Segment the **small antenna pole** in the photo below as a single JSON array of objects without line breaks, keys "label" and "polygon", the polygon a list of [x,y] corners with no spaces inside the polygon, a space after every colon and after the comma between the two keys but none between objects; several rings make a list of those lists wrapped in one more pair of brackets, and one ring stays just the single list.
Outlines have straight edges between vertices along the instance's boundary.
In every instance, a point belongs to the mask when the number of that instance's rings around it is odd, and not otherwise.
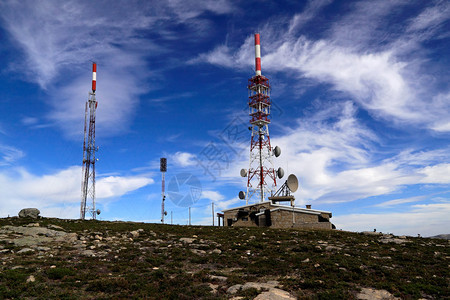
[{"label": "small antenna pole", "polygon": [[214,226],[214,202],[212,202],[212,226]]},{"label": "small antenna pole", "polygon": [[160,170],[162,174],[162,195],[161,214],[161,223],[164,224],[164,217],[167,213],[165,210],[165,174],[167,170],[167,159],[165,158],[161,158],[160,161]]}]

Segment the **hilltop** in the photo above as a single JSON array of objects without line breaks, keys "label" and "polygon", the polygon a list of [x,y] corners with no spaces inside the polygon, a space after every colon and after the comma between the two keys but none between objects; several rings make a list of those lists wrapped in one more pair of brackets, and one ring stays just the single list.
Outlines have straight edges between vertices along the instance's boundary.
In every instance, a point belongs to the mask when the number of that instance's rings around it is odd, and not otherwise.
[{"label": "hilltop", "polygon": [[231,228],[204,226],[186,226],[123,222],[67,220],[43,218],[35,219],[15,217],[0,219],[0,296],[6,298],[60,298],[69,299],[92,298],[99,299],[116,298],[185,299],[268,299],[393,299],[397,298],[416,299],[441,299],[450,297],[449,288],[449,244],[448,240],[413,237],[399,237],[378,233],[359,233],[325,230],[286,230],[262,228]]}]

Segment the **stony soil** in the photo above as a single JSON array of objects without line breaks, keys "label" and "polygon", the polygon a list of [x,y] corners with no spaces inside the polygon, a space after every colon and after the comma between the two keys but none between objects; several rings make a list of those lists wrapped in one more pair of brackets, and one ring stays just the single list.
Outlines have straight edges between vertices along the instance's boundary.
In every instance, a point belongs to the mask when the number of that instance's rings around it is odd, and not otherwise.
[{"label": "stony soil", "polygon": [[278,230],[263,228],[234,228],[166,225],[124,222],[89,221],[48,219],[0,218],[0,298],[67,299],[90,299],[133,298],[162,299],[385,299],[450,299],[449,284],[449,241],[441,239],[430,239],[394,236],[380,233],[355,233],[339,231],[307,230]]}]

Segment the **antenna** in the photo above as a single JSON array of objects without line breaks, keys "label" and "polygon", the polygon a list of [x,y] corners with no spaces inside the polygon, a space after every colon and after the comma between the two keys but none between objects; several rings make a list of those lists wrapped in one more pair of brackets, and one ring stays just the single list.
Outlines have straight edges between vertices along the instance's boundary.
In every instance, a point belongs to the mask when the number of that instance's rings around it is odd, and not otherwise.
[{"label": "antenna", "polygon": [[[92,78],[92,90],[89,94],[89,98],[85,105],[85,115],[84,132],[83,153],[82,180],[81,193],[82,191],[80,210],[80,219],[84,220],[86,216],[86,212],[92,216],[92,219],[96,219],[96,215],[100,214],[100,210],[96,210],[95,205],[95,164],[98,159],[96,159],[95,154],[98,150],[95,144],[95,125],[96,111],[98,103],[96,100],[96,63],[93,61]],[[88,106],[89,108],[89,125],[87,125],[88,121]],[[88,198],[90,199],[88,207]]]},{"label": "antenna", "polygon": [[274,168],[272,161],[272,156],[278,157],[281,153],[280,147],[271,148],[268,126],[271,122],[269,118],[271,106],[269,79],[262,75],[261,68],[260,33],[255,33],[255,75],[248,80],[249,99],[248,101],[249,109],[251,137],[249,165],[248,170],[242,169],[240,173],[241,177],[247,177],[247,193],[239,192],[239,198],[245,197],[246,205],[254,197],[256,201],[263,202],[266,194],[272,194],[277,184],[276,182],[277,176],[284,175],[283,169],[277,173]]},{"label": "antenna", "polygon": [[164,223],[164,218],[167,213],[165,210],[165,173],[167,170],[167,159],[165,158],[160,158],[160,170],[162,174],[162,196],[161,215],[161,223],[165,224]]},{"label": "antenna", "polygon": [[296,192],[299,186],[299,183],[297,178],[294,174],[290,174],[284,184],[277,190],[275,194],[267,198],[272,201],[272,203],[278,202],[289,201],[291,202],[291,206],[294,207],[294,204],[295,198],[291,193],[292,191],[292,193]]}]

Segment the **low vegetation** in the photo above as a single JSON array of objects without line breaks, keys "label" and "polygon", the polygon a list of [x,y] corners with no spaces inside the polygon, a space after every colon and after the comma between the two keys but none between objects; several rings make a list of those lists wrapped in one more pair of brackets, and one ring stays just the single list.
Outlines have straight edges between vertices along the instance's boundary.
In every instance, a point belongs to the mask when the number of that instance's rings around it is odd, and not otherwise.
[{"label": "low vegetation", "polygon": [[[428,239],[416,237],[398,237],[337,231],[307,230],[281,230],[262,228],[233,228],[198,226],[177,226],[141,223],[67,220],[41,218],[36,220],[13,218],[0,219],[0,298],[76,299],[85,298],[106,299],[119,298],[180,299],[227,299],[238,295],[245,299],[252,299],[265,290],[256,288],[240,289],[232,293],[230,287],[251,282],[276,282],[277,287],[300,299],[355,299],[362,288],[385,290],[395,297],[406,299],[449,299],[449,241],[441,239]],[[68,234],[66,240],[47,240],[24,245],[16,241],[24,238],[28,232],[16,233],[12,227],[41,228],[51,228],[47,236],[57,230]]]}]

